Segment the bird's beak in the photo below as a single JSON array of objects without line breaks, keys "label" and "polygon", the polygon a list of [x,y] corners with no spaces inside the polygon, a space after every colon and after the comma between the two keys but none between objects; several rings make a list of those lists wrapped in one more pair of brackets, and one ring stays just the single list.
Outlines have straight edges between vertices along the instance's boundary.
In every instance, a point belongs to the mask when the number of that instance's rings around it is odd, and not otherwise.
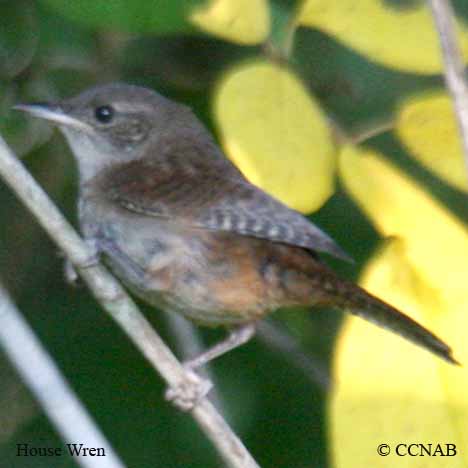
[{"label": "bird's beak", "polygon": [[14,106],[12,109],[26,112],[36,117],[51,121],[61,127],[66,127],[88,132],[91,130],[91,126],[90,126],[78,119],[71,116],[64,112],[62,108],[59,105],[43,103],[37,103],[35,104],[19,104]]}]

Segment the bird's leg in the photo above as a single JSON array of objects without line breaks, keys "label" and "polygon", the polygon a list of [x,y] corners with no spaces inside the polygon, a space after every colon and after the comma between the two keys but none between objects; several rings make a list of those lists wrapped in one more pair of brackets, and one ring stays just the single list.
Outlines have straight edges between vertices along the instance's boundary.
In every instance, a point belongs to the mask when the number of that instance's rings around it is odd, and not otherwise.
[{"label": "bird's leg", "polygon": [[185,367],[193,370],[206,364],[210,361],[244,344],[248,342],[255,334],[255,325],[251,323],[244,325],[230,331],[228,337],[210,348],[198,356],[183,363]]},{"label": "bird's leg", "polygon": [[184,366],[186,370],[186,379],[181,385],[169,388],[166,392],[165,397],[180,409],[186,411],[191,409],[203,398],[207,395],[213,386],[210,380],[201,378],[194,370],[206,364],[210,361],[243,344],[249,341],[255,333],[255,325],[251,324],[247,324],[235,329],[231,331],[226,339],[206,351],[195,358],[185,362]]}]

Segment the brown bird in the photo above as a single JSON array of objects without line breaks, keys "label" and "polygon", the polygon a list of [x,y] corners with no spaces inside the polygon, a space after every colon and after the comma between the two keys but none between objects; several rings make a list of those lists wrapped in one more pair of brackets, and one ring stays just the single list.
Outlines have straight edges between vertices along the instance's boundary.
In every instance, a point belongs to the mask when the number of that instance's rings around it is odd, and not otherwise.
[{"label": "brown bird", "polygon": [[301,215],[250,183],[224,155],[205,128],[188,107],[174,102],[149,89],[123,84],[111,84],[92,88],[73,98],[50,104],[19,105],[15,108],[55,122],[66,137],[78,164],[80,177],[79,215],[83,235],[131,290],[152,305],[180,313],[201,325],[230,327],[231,331],[227,339],[186,364],[193,369],[242,344],[252,337],[258,320],[278,308],[293,306],[331,306],[349,311],[396,333],[452,363],[456,363],[448,346],[432,333],[404,314],[351,282],[341,279],[320,260],[316,252],[323,252],[343,259],[347,256],[327,235]]}]

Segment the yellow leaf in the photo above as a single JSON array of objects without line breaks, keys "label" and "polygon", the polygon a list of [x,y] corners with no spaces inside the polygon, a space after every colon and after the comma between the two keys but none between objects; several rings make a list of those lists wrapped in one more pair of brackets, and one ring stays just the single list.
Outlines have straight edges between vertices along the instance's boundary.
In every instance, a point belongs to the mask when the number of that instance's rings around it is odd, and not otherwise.
[{"label": "yellow leaf", "polygon": [[208,33],[239,44],[256,44],[265,41],[269,33],[270,27],[270,18],[268,4],[267,0],[210,0],[210,1],[195,9],[190,17],[190,21],[199,28]]},{"label": "yellow leaf", "polygon": [[300,81],[286,68],[262,61],[239,66],[228,72],[222,79],[218,87],[214,101],[215,118],[219,129],[221,142],[227,154],[251,182],[262,188],[291,207],[304,212],[310,212],[320,207],[333,192],[336,157],[335,150],[325,116],[317,103],[307,92]]},{"label": "yellow leaf", "polygon": [[[466,368],[450,365],[392,334],[353,317],[346,321],[338,341],[335,364],[337,384],[330,402],[332,452],[335,467],[415,467],[448,466],[455,468],[468,466],[468,401],[466,394],[468,375]],[[468,346],[464,331],[468,328],[468,289],[465,282],[468,277],[468,237],[467,228],[419,187],[374,153],[347,147],[343,152],[340,161],[340,173],[348,190],[384,236],[392,236],[393,240],[382,249],[367,266],[361,278],[361,284],[370,291],[399,308],[429,328],[453,347],[455,356],[463,363],[468,363]],[[396,456],[395,451],[398,445],[412,443],[433,444],[433,450],[439,442],[446,450],[445,443],[454,443],[458,454],[438,464],[430,457]],[[391,452],[387,457],[378,456],[377,447],[384,443],[389,445]],[[408,449],[400,445],[400,453]]]},{"label": "yellow leaf", "polygon": [[346,187],[384,236],[396,236],[404,238],[410,261],[419,267],[429,283],[439,286],[444,285],[444,295],[448,301],[455,296],[464,296],[468,290],[466,281],[468,270],[468,233],[466,228],[447,210],[413,182],[371,151],[358,150],[348,147],[343,150],[340,159],[340,173],[345,183]]},{"label": "yellow leaf", "polygon": [[[299,23],[319,29],[333,36],[346,45],[367,56],[374,61],[393,68],[420,73],[434,73],[442,71],[442,65],[437,34],[431,14],[426,1],[397,2],[378,0],[307,0],[299,16]],[[459,24],[459,37],[464,57],[468,59],[468,27]]]},{"label": "yellow leaf", "polygon": [[[452,367],[396,336],[354,317],[346,321],[337,344],[335,368],[337,383],[330,405],[332,450],[335,468],[372,467],[414,467],[449,466],[453,468],[468,466],[468,459],[464,450],[468,443],[468,405],[465,392],[468,387],[468,375],[465,369]],[[389,245],[368,265],[362,279],[362,285],[411,315],[415,319],[427,324],[450,340],[449,334],[439,325],[441,321],[429,321],[426,316],[439,311],[428,311],[428,298],[436,293],[421,280],[415,267],[411,265],[405,255],[404,242],[398,241]],[[398,445],[415,443],[434,444],[454,443],[459,455],[450,458],[446,465],[438,465],[429,457],[416,459],[408,456],[400,457],[395,454]],[[467,325],[466,315],[459,305],[459,310],[445,317],[447,323],[461,334]],[[389,444],[391,452],[387,457],[378,456],[377,449],[381,443]],[[465,360],[468,356],[465,344],[463,349],[457,347],[457,356]],[[406,447],[400,446],[400,453],[405,453]]]},{"label": "yellow leaf", "polygon": [[409,100],[403,104],[397,116],[396,129],[397,134],[412,155],[439,176],[461,190],[468,191],[468,180],[459,131],[450,97],[444,92],[431,95],[424,95]]}]

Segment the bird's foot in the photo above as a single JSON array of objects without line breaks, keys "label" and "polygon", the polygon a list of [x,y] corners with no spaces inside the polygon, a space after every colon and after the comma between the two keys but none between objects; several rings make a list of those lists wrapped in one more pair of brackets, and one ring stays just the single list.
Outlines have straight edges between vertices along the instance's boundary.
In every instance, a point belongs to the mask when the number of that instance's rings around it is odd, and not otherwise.
[{"label": "bird's foot", "polygon": [[185,365],[185,375],[183,381],[177,386],[168,388],[165,393],[166,400],[170,401],[178,408],[183,411],[189,411],[195,407],[209,392],[213,386],[212,382],[199,376],[198,374],[189,367]]},{"label": "bird's foot", "polygon": [[79,284],[79,277],[75,268],[71,262],[68,258],[66,258],[63,265],[63,269],[65,280],[70,286],[77,287]]},{"label": "bird's foot", "polygon": [[99,264],[102,250],[101,245],[101,238],[85,238],[85,242],[90,252],[89,257],[79,267],[83,269],[91,268]]},{"label": "bird's foot", "polygon": [[[85,239],[85,242],[90,250],[90,254],[88,258],[80,265],[78,265],[78,269],[83,269],[90,268],[98,264],[100,259],[100,251],[98,241],[94,239]],[[65,279],[68,284],[72,286],[78,286],[80,283],[80,279],[77,271],[77,267],[72,263],[70,259],[65,258],[63,268]],[[63,254],[60,255],[64,256]]]}]

